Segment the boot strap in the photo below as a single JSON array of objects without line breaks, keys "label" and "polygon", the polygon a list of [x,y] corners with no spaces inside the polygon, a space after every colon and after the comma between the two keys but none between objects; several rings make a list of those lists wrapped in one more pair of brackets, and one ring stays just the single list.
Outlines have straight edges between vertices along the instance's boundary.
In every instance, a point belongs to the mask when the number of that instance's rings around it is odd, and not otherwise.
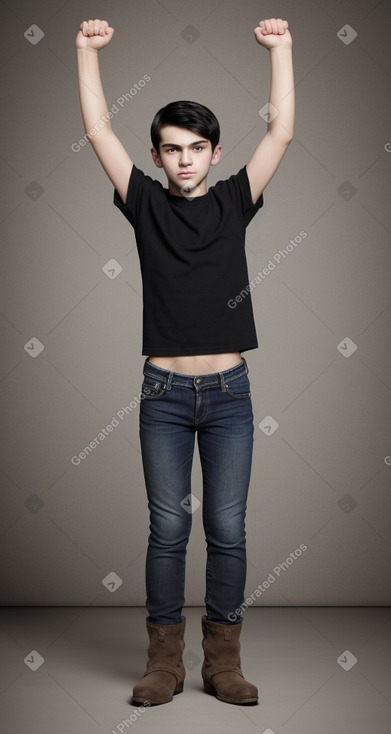
[{"label": "boot strap", "polygon": [[145,671],[144,676],[145,677],[149,674],[155,672],[165,672],[170,673],[175,676],[177,682],[181,682],[180,681],[179,673],[173,669],[168,666],[161,665],[157,663],[156,664],[150,667]]},{"label": "boot strap", "polygon": [[219,666],[214,666],[212,671],[208,671],[208,677],[211,679],[216,674],[224,672],[236,673],[237,674],[244,679],[243,673],[242,673],[241,669],[231,665],[221,665]]}]

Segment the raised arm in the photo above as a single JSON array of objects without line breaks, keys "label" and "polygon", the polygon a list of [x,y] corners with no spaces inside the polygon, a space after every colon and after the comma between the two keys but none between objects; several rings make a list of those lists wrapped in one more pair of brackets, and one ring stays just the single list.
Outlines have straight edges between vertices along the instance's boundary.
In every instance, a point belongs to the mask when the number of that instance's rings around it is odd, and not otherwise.
[{"label": "raised arm", "polygon": [[133,164],[127,152],[111,128],[109,113],[102,85],[99,66],[98,52],[111,41],[114,31],[105,20],[96,19],[82,22],[76,40],[79,81],[79,93],[82,114],[86,135],[105,171],[125,203],[129,179]]},{"label": "raised arm", "polygon": [[293,137],[294,129],[294,112],[295,100],[292,58],[292,40],[286,20],[271,18],[260,22],[258,27],[254,31],[257,42],[270,51],[271,74],[269,102],[269,117],[266,133],[255,150],[246,167],[249,179],[253,203],[257,200],[274,174]]}]

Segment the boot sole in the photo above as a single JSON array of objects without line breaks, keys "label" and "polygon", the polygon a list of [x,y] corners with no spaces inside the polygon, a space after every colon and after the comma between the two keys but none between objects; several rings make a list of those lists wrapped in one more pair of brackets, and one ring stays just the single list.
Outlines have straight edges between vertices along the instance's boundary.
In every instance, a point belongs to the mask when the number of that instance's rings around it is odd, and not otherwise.
[{"label": "boot sole", "polygon": [[219,701],[236,705],[254,705],[258,704],[258,697],[254,697],[245,699],[237,699],[226,697],[219,695],[213,685],[204,680],[204,691],[210,695],[215,696]]},{"label": "boot sole", "polygon": [[132,697],[132,705],[145,705],[147,702],[149,706],[153,706],[160,705],[173,701],[173,696],[183,692],[183,685],[177,690],[175,690],[172,696],[161,700],[151,700],[144,698]]}]

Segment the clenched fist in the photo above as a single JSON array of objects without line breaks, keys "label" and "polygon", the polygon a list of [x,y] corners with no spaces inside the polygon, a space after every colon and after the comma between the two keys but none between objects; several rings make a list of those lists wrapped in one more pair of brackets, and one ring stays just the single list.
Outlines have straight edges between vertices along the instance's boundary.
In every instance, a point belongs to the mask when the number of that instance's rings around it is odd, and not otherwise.
[{"label": "clenched fist", "polygon": [[80,25],[80,29],[76,38],[76,47],[79,49],[92,49],[97,51],[107,45],[112,39],[114,32],[114,28],[110,27],[107,21],[96,19],[94,20],[83,21]]},{"label": "clenched fist", "polygon": [[268,49],[280,46],[292,47],[292,38],[288,28],[288,22],[279,18],[272,18],[260,21],[259,25],[253,30],[258,43]]}]

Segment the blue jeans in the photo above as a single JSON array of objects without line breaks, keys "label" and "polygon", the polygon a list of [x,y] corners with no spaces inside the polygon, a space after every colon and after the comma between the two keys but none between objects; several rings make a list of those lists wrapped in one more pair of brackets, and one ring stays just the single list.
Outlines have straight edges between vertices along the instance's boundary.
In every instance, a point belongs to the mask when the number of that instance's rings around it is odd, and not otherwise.
[{"label": "blue jeans", "polygon": [[140,403],[140,437],[143,465],[150,515],[150,530],[146,562],[146,604],[149,622],[162,625],[177,624],[183,621],[182,611],[185,601],[185,557],[192,522],[191,475],[195,438],[197,434],[203,481],[202,513],[207,552],[205,605],[207,619],[232,625],[229,616],[243,604],[247,568],[245,520],[247,498],[251,469],[254,426],[247,365],[244,359],[240,364],[223,372],[197,376],[171,372],[146,361],[143,372],[142,399]]}]

